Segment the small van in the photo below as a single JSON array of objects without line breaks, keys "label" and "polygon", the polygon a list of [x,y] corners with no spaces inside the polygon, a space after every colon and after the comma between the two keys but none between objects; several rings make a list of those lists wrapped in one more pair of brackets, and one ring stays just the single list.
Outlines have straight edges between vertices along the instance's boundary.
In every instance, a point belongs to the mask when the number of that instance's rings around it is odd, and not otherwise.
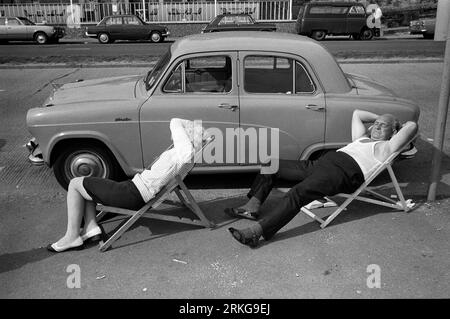
[{"label": "small van", "polygon": [[369,16],[363,4],[356,2],[314,2],[306,4],[300,8],[297,19],[296,26],[297,34],[309,36],[318,41],[324,40],[327,35],[351,35],[354,39],[361,40],[369,40],[380,34],[379,29],[374,27],[369,27],[367,21]]}]

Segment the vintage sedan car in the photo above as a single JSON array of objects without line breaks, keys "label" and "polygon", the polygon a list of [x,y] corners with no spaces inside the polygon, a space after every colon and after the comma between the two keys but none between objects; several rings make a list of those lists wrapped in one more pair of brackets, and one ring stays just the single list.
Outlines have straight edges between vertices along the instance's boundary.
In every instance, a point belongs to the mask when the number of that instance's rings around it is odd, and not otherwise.
[{"label": "vintage sedan car", "polygon": [[214,32],[231,31],[276,31],[276,27],[275,24],[267,23],[256,22],[250,14],[222,14],[215,17],[207,26],[202,29],[202,33]]},{"label": "vintage sedan car", "polygon": [[0,17],[0,41],[4,42],[13,41],[34,41],[39,44],[45,44],[51,42],[55,43],[59,41],[60,38],[64,37],[65,33],[65,29],[62,27],[37,24],[24,17]]},{"label": "vintage sedan car", "polygon": [[409,25],[410,34],[422,34],[424,38],[429,39],[433,39],[434,37],[435,32],[436,18],[434,17],[429,17],[427,18],[426,17],[416,20],[410,21],[410,27]]},{"label": "vintage sedan car", "polygon": [[99,42],[103,44],[112,43],[116,40],[150,40],[153,42],[163,42],[166,37],[170,35],[170,33],[167,27],[155,24],[150,24],[145,22],[135,15],[115,15],[113,16],[108,16],[104,18],[95,26],[88,26],[85,33],[87,37],[97,38]]},{"label": "vintage sedan car", "polygon": [[258,171],[268,156],[286,159],[312,159],[327,150],[339,148],[351,141],[351,116],[355,109],[369,110],[376,113],[392,113],[402,121],[419,119],[419,105],[398,96],[389,89],[365,77],[344,73],[332,55],[319,43],[306,37],[288,33],[258,32],[224,32],[192,35],[176,41],[147,74],[127,75],[64,84],[50,95],[43,105],[29,110],[26,119],[28,130],[35,139],[29,144],[33,159],[39,155],[45,163],[53,168],[55,176],[62,186],[67,187],[69,180],[76,176],[97,176],[114,179],[123,174],[131,176],[149,166],[171,143],[169,123],[172,118],[199,119],[215,138],[211,146],[215,152],[193,168],[195,173]]}]

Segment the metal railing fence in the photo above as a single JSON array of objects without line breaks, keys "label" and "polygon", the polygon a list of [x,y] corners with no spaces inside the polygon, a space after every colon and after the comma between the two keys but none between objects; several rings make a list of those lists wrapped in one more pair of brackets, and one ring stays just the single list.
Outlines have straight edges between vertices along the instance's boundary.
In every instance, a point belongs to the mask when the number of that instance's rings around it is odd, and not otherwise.
[{"label": "metal railing fence", "polygon": [[120,14],[135,14],[148,22],[169,23],[208,22],[218,14],[225,13],[249,13],[255,20],[270,21],[290,21],[291,9],[289,0],[259,0],[257,1],[242,1],[216,2],[198,1],[165,3],[153,2],[137,3],[85,3],[63,4],[59,3],[43,4],[36,3],[20,4],[0,4],[0,16],[24,16],[36,23],[63,24],[69,25],[75,21],[81,24],[91,24],[100,22],[106,16]]}]

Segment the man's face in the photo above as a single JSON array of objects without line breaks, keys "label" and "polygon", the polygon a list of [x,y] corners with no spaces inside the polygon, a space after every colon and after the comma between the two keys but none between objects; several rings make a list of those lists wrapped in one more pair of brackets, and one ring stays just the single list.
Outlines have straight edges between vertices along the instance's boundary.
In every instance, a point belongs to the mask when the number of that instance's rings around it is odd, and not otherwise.
[{"label": "man's face", "polygon": [[392,136],[394,132],[393,123],[394,125],[393,121],[390,117],[384,116],[380,116],[374,123],[371,130],[371,139],[376,140],[389,140]]}]

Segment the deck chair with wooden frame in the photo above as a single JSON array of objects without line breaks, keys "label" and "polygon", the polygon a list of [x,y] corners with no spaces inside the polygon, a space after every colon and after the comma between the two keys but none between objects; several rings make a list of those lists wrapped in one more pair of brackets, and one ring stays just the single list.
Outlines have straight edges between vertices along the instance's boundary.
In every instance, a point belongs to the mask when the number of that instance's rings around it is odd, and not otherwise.
[{"label": "deck chair with wooden frame", "polygon": [[[390,155],[367,179],[356,191],[351,194],[340,193],[334,196],[342,197],[346,199],[337,209],[324,220],[316,215],[309,209],[304,206],[300,211],[320,223],[320,227],[324,228],[340,214],[353,200],[357,200],[390,208],[407,212],[412,208],[405,199],[398,182],[393,170],[392,165],[394,162],[410,145],[418,136],[417,134],[412,138],[399,150]],[[382,172],[387,169],[399,200],[395,201],[369,188],[369,184]],[[368,193],[378,199],[360,196],[364,192]]]},{"label": "deck chair with wooden frame", "polygon": [[[162,187],[156,195],[141,208],[137,211],[97,204],[96,209],[100,212],[96,215],[97,220],[101,220],[107,212],[128,216],[128,220],[124,223],[105,241],[100,241],[99,248],[100,251],[105,251],[127,230],[141,217],[188,224],[212,228],[217,226],[206,217],[196,202],[189,190],[186,186],[183,181],[201,156],[205,147],[215,139],[212,136],[203,141],[201,149],[193,154],[189,162],[184,163],[177,173],[169,181],[166,185]],[[186,207],[199,218],[194,219],[170,215],[159,212],[149,212],[156,208],[162,203],[173,206],[180,207]],[[180,203],[166,199],[173,191],[180,200]],[[148,167],[151,167],[156,160]],[[166,149],[170,149],[173,144]]]}]

